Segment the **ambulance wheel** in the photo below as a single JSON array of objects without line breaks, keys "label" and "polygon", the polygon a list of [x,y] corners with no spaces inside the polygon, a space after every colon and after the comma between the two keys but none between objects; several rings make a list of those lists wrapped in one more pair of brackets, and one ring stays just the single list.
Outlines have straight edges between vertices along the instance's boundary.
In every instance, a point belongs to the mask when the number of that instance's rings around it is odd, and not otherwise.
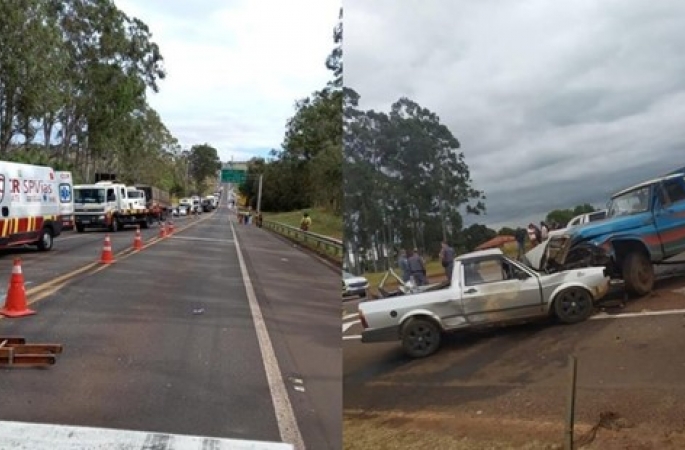
[{"label": "ambulance wheel", "polygon": [[48,228],[43,228],[41,231],[40,239],[37,243],[38,250],[43,251],[48,251],[52,249],[53,243],[53,238],[52,231]]}]

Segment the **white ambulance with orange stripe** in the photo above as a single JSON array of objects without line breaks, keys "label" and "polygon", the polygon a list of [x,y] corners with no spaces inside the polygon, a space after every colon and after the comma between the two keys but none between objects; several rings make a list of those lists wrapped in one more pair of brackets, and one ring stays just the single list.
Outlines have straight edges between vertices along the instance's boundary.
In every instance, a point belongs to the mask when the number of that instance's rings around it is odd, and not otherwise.
[{"label": "white ambulance with orange stripe", "polygon": [[58,190],[59,183],[55,171],[50,167],[0,161],[0,248],[4,248],[26,244],[35,245],[42,251],[50,250],[53,245],[53,239],[61,234],[62,228],[62,222],[60,218],[60,200]]}]

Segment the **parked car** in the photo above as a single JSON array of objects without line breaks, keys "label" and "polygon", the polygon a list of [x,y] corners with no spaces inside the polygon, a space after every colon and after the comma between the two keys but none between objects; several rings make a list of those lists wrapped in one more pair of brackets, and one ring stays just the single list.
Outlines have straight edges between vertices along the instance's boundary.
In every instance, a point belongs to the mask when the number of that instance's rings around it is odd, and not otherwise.
[{"label": "parked car", "polygon": [[581,214],[571,219],[567,224],[565,228],[558,229],[552,230],[548,233],[548,237],[563,235],[568,228],[585,225],[585,224],[590,223],[596,222],[605,219],[607,215],[607,210],[606,210],[593,211],[595,212]]},{"label": "parked car", "polygon": [[342,297],[355,297],[355,296],[363,298],[367,297],[367,292],[369,285],[368,280],[364,277],[352,275],[352,274],[343,270],[342,283]]},{"label": "parked car", "polygon": [[563,323],[572,324],[586,320],[592,313],[596,302],[607,294],[609,287],[609,280],[603,267],[593,267],[548,274],[537,272],[523,264],[507,257],[498,248],[465,254],[456,258],[451,283],[447,281],[420,292],[361,302],[358,307],[360,320],[364,329],[361,341],[365,343],[392,341],[400,341],[406,354],[416,359],[436,353],[441,345],[443,332],[486,327],[547,317],[554,317]]}]

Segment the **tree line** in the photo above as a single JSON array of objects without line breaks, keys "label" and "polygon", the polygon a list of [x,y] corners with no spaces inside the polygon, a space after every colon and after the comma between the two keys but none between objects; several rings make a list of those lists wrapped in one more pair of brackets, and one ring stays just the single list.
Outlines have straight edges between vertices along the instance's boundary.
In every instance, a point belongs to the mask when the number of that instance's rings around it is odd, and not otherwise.
[{"label": "tree line", "polygon": [[159,92],[159,84],[167,76],[162,55],[146,23],[119,10],[112,0],[17,0],[0,2],[0,159],[35,164],[49,165],[59,169],[72,171],[77,182],[92,182],[97,172],[114,173],[124,182],[153,184],[181,196],[208,189],[209,178],[215,177],[220,165],[217,150],[206,143],[183,150],[156,112],[147,102],[147,91]]},{"label": "tree line", "polygon": [[326,67],[332,72],[333,78],[326,86],[307,97],[296,102],[294,115],[287,121],[285,137],[280,149],[271,151],[269,158],[253,158],[248,164],[247,178],[239,189],[253,208],[257,208],[258,194],[258,179],[261,174],[263,181],[261,209],[274,212],[298,210],[313,207],[320,207],[336,215],[342,214],[342,77],[343,70],[342,39],[343,28],[341,7],[338,23],[333,32],[334,48],[326,60]]},{"label": "tree line", "polygon": [[377,254],[392,257],[398,248],[416,248],[423,252],[437,254],[440,242],[444,240],[454,243],[463,237],[463,214],[480,214],[486,212],[484,192],[474,189],[468,166],[458,140],[434,112],[405,97],[398,99],[387,112],[359,110],[360,94],[347,87],[344,92],[344,182],[345,210],[344,219],[345,243],[351,253],[357,255],[372,251]]}]

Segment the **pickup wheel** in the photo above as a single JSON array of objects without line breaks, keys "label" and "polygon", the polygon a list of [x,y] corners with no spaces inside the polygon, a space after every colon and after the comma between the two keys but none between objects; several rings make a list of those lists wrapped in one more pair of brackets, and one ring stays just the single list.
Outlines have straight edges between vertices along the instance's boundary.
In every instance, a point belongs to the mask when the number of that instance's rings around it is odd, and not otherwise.
[{"label": "pickup wheel", "polygon": [[653,288],[655,278],[653,265],[647,256],[641,252],[631,252],[624,260],[622,267],[622,273],[625,284],[625,289],[630,293],[639,296],[644,296],[651,292]]},{"label": "pickup wheel", "polygon": [[441,331],[435,322],[427,319],[417,318],[410,318],[402,328],[401,340],[404,351],[407,355],[413,358],[422,358],[430,355],[434,353],[439,349],[441,342]]},{"label": "pickup wheel", "polygon": [[594,310],[593,299],[592,295],[586,290],[581,288],[573,287],[564,290],[555,296],[554,305],[554,311],[556,316],[562,323],[571,324],[581,322],[589,318]]}]

